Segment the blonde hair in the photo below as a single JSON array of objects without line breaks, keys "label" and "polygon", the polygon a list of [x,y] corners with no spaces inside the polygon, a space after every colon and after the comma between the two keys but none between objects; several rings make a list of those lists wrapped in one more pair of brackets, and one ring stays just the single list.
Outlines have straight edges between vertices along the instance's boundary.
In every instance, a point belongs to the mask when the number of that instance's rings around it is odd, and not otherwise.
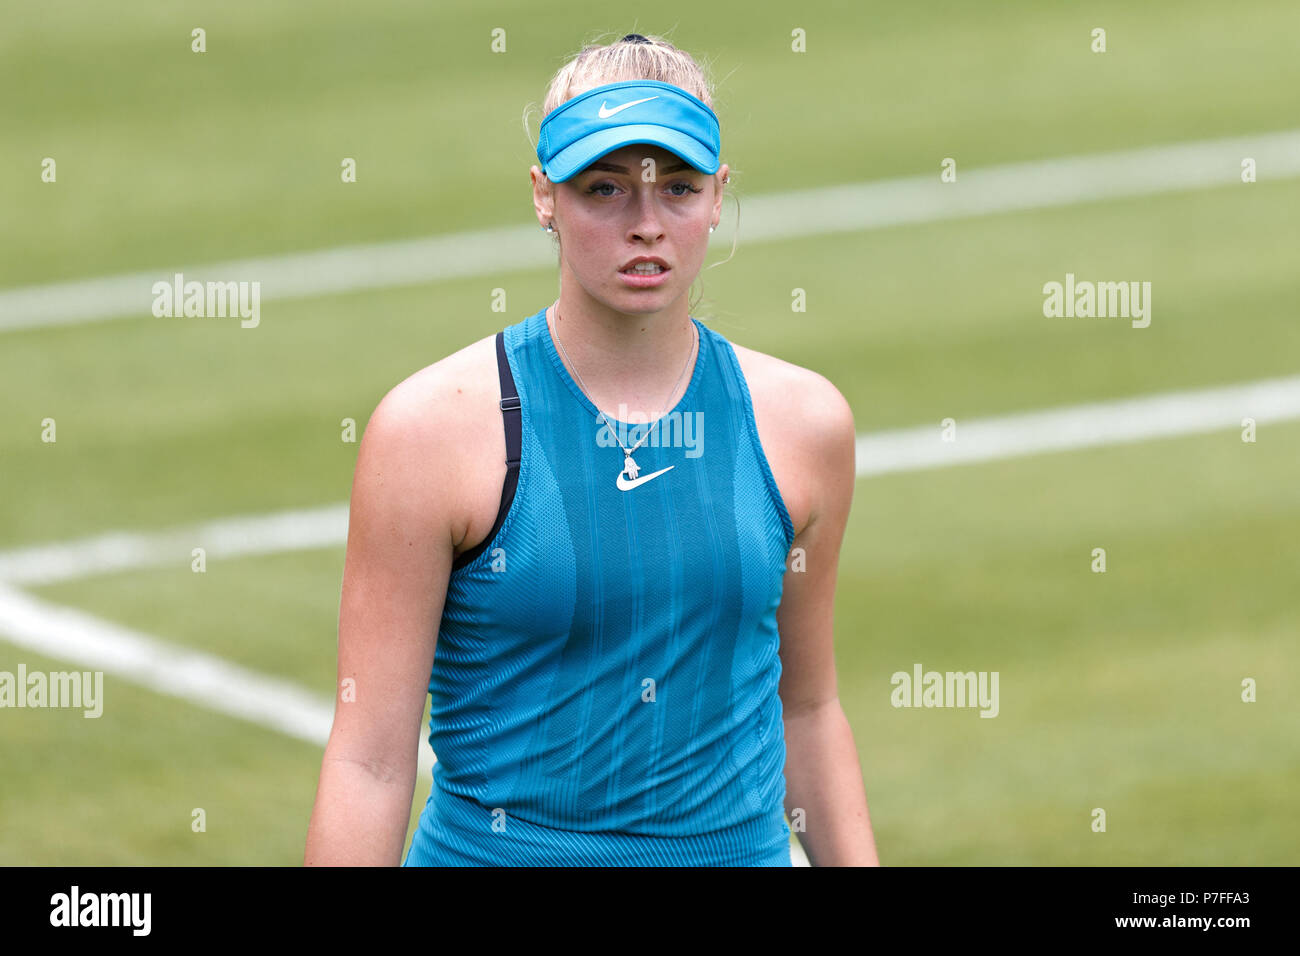
[{"label": "blonde hair", "polygon": [[[707,72],[691,55],[660,36],[646,35],[643,42],[616,39],[609,43],[589,42],[556,72],[548,86],[541,109],[543,118],[565,102],[593,88],[610,83],[640,80],[653,80],[674,85],[693,95],[715,111],[712,85]],[[536,106],[530,103],[525,109],[523,119],[525,133],[535,154],[537,142],[528,125],[528,115]],[[737,199],[737,227],[740,212]],[[734,177],[735,169],[728,171]]]},{"label": "blonde hair", "polygon": [[543,117],[568,100],[597,86],[623,81],[652,80],[667,83],[685,90],[713,109],[711,84],[704,70],[691,55],[658,36],[645,36],[645,42],[617,40],[608,44],[589,44],[559,69],[549,85],[542,109]]}]

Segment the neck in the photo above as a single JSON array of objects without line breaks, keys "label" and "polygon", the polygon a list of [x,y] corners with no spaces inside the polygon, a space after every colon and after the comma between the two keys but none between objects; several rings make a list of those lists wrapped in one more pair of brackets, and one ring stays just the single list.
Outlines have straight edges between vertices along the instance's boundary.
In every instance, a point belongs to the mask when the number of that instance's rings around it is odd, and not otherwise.
[{"label": "neck", "polygon": [[633,314],[618,312],[588,301],[570,301],[562,292],[559,301],[547,310],[546,320],[562,362],[595,406],[610,417],[631,423],[651,421],[670,410],[688,388],[697,354],[696,335],[683,296],[660,312]]}]

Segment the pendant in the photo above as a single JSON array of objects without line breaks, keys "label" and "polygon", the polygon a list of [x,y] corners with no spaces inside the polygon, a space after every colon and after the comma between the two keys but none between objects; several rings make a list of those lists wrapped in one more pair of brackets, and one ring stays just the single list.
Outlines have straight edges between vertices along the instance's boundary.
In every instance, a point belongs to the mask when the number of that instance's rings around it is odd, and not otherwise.
[{"label": "pendant", "polygon": [[631,455],[626,455],[623,473],[625,473],[629,479],[634,479],[638,477],[639,468],[634,461]]}]

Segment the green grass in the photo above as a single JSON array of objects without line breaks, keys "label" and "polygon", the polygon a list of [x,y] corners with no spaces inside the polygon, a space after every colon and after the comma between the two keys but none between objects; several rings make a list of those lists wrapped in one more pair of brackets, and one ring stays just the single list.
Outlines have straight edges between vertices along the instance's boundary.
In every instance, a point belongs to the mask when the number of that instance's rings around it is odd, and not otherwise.
[{"label": "green grass", "polygon": [[[103,715],[87,719],[80,710],[6,710],[0,726],[0,752],[5,768],[5,785],[0,788],[0,859],[4,865],[80,866],[301,865],[323,748],[138,687],[112,675],[104,675]],[[14,670],[19,659],[32,671],[68,671],[69,664],[0,645],[0,669]],[[428,794],[430,779],[417,780],[411,827]],[[196,810],[202,810],[203,831],[195,831]],[[314,656],[304,669],[313,670],[319,662]]]},{"label": "green grass", "polygon": [[[23,228],[0,230],[0,286],[513,223],[533,223],[526,171],[537,160],[521,120],[526,105],[540,106],[550,75],[591,33],[626,30],[626,16],[594,21],[580,3],[550,7],[542,18],[526,3],[385,2],[369,5],[363,26],[347,3],[316,3],[310,14],[242,0],[221,5],[122,11],[86,2],[10,10],[0,48],[0,87],[35,91],[12,99],[0,152],[7,219]],[[716,81],[724,159],[734,167],[740,195],[934,170],[949,155],[964,168],[1015,160],[1294,127],[1292,90],[1300,87],[1300,66],[1290,40],[1300,29],[1300,9],[1279,0],[1229,10],[1216,3],[1091,4],[1086,10],[1037,2],[809,5],[794,11],[735,1],[702,5],[669,2],[636,19],[642,32],[663,32],[709,65]],[[358,159],[358,183],[344,186],[338,176],[344,156]],[[40,161],[50,155],[60,164],[58,184],[40,182]],[[190,53],[189,35],[196,25],[208,30],[207,53]],[[1090,30],[1108,29],[1108,53],[1089,52]],[[808,31],[807,53],[791,53],[791,29]],[[490,33],[506,29],[507,53],[489,53]]]},{"label": "green grass", "polygon": [[[7,710],[0,726],[6,783],[0,790],[0,859],[7,865],[227,865],[300,863],[320,760],[319,749],[273,732],[147,691],[105,675],[103,716],[87,720],[79,710]],[[12,671],[20,659],[30,670],[67,670],[69,665],[3,645],[3,667]],[[205,811],[206,832],[192,830],[193,810]]]},{"label": "green grass", "polygon": [[[1273,427],[1265,443],[1245,444],[1232,432],[860,481],[842,556],[836,620],[840,696],[855,732],[882,854],[907,864],[1292,864],[1300,858],[1300,828],[1286,809],[1300,763],[1294,695],[1300,679],[1293,543],[1300,531],[1300,467],[1295,460],[1300,424]],[[1000,714],[988,720],[974,710],[893,708],[889,676],[916,663],[928,670],[999,671]],[[1241,702],[1241,681],[1249,676],[1259,683],[1258,702]],[[1107,833],[1090,831],[1092,808],[1107,810]],[[1108,551],[1105,574],[1090,571],[1094,546]]]}]

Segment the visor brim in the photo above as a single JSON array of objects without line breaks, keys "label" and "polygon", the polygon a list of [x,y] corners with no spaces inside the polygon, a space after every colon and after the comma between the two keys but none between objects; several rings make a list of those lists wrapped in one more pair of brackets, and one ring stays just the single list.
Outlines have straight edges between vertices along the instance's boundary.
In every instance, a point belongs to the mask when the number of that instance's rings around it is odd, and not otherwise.
[{"label": "visor brim", "polygon": [[547,165],[546,173],[551,182],[565,182],[605,154],[629,145],[645,143],[659,146],[675,154],[699,171],[710,174],[717,172],[721,164],[708,148],[692,137],[672,128],[655,125],[631,125],[597,131],[579,140],[557,153]]}]

